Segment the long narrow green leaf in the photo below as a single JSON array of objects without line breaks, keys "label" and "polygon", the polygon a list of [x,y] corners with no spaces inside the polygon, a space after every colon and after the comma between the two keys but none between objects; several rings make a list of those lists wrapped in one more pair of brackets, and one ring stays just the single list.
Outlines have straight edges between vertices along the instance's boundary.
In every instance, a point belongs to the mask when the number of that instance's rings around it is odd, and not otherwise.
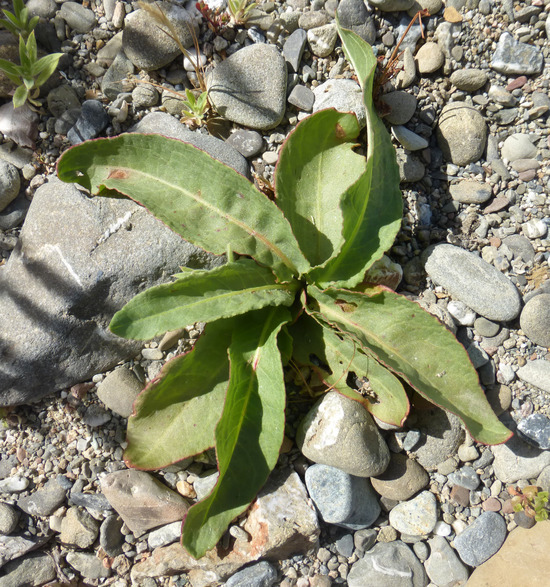
[{"label": "long narrow green leaf", "polygon": [[244,511],[264,484],[277,461],[284,434],[284,418],[285,392],[280,355],[277,344],[277,335],[282,325],[290,319],[290,314],[285,308],[268,308],[247,314],[247,320],[235,330],[230,349],[230,381],[222,416],[216,430],[216,448],[220,476],[216,485],[207,498],[191,507],[184,522],[182,544],[192,556],[199,558],[215,545],[232,520]]},{"label": "long narrow green leaf", "polygon": [[174,282],[153,287],[137,295],[114,316],[109,327],[113,333],[126,338],[146,340],[165,332],[183,327],[196,322],[208,322],[222,318],[226,318],[264,307],[276,305],[291,306],[299,283],[295,282],[279,284],[269,269],[259,266],[251,259],[240,259],[239,261],[221,266],[208,271],[198,271],[187,273]]},{"label": "long narrow green leaf", "polygon": [[145,135],[132,133],[113,138],[87,142],[67,150],[58,162],[58,175],[62,181],[79,183],[96,193],[107,187],[128,196],[149,209],[153,214],[186,239],[213,253],[223,254],[229,243],[233,251],[253,257],[263,264],[272,267],[278,276],[285,280],[307,271],[309,265],[300,251],[289,224],[277,206],[254,187],[247,179],[201,150],[181,141],[157,135]]},{"label": "long narrow green leaf", "polygon": [[127,436],[128,446],[124,455],[125,461],[133,467],[150,470],[164,467],[183,459],[203,452],[215,444],[215,428],[221,415],[229,378],[228,348],[234,324],[232,320],[222,320],[206,325],[205,330],[191,351],[175,358],[166,364],[157,378],[151,382],[135,401],[134,414],[128,419]]},{"label": "long narrow green leaf", "polygon": [[[382,366],[371,356],[364,353],[364,348],[344,333],[339,334],[331,328],[320,323],[308,316],[302,316],[296,324],[291,327],[291,334],[294,340],[294,357],[299,363],[308,365],[320,374],[325,384],[349,398],[359,402],[370,412],[382,421],[395,425],[403,425],[409,411],[409,401],[401,382],[389,370]],[[370,393],[359,393],[347,386],[347,377],[351,371],[360,379],[367,379],[370,387]]]},{"label": "long narrow green leaf", "polygon": [[341,244],[342,236],[342,214],[340,208],[340,200],[343,193],[359,179],[366,169],[366,159],[353,151],[360,129],[355,114],[344,114],[331,109],[318,112],[304,119],[288,137],[281,151],[275,174],[275,184],[278,204],[289,221],[303,252],[312,266],[320,265],[328,259]]},{"label": "long narrow green leaf", "polygon": [[20,68],[9,61],[4,59],[0,59],[0,69],[5,73],[10,76],[10,79],[16,83],[19,83],[20,73]]},{"label": "long narrow green leaf", "polygon": [[478,378],[465,350],[439,321],[414,303],[388,289],[379,286],[368,288],[362,293],[338,289],[321,290],[315,287],[309,287],[309,311],[344,331],[352,334],[364,345],[370,348],[380,362],[406,381],[428,400],[460,417],[474,438],[482,443],[495,444],[506,441],[512,434],[495,416],[479,384]]},{"label": "long narrow green leaf", "polygon": [[363,92],[367,123],[367,170],[354,186],[346,192],[341,204],[344,221],[343,233],[344,241],[340,251],[329,260],[324,267],[311,271],[311,280],[325,288],[336,281],[342,287],[353,287],[362,281],[364,272],[391,247],[399,230],[402,216],[402,197],[399,187],[399,173],[394,149],[384,124],[377,114],[372,97],[373,79],[377,61],[370,46],[356,34],[339,26],[338,30],[342,40],[345,54],[357,73]]}]

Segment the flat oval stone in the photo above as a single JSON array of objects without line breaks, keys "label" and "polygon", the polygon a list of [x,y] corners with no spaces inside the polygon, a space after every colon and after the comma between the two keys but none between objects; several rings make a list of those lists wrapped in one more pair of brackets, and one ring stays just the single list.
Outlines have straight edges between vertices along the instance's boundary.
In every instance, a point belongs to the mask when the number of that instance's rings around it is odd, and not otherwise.
[{"label": "flat oval stone", "polygon": [[399,504],[390,511],[389,520],[391,526],[401,533],[416,536],[423,536],[429,534],[434,528],[437,521],[437,510],[436,499],[433,493],[428,491],[424,491],[415,498]]},{"label": "flat oval stone", "polygon": [[451,75],[450,80],[454,86],[463,91],[473,92],[484,86],[487,80],[487,75],[485,71],[477,69],[462,69],[453,72]]},{"label": "flat oval stone", "polygon": [[506,523],[503,517],[497,513],[493,512],[484,512],[471,524],[462,531],[454,540],[454,546],[463,562],[473,567],[477,567],[496,553],[500,548],[505,540],[507,531],[506,527]]},{"label": "flat oval stone", "polygon": [[276,47],[261,42],[241,49],[216,66],[208,81],[209,96],[215,108],[224,118],[253,129],[266,130],[276,127],[281,121],[284,115],[286,104],[287,70],[286,62]]},{"label": "flat oval stone", "polygon": [[438,143],[446,160],[460,166],[466,165],[479,160],[483,154],[487,140],[487,126],[483,117],[477,109],[460,102],[453,102],[445,106],[440,114],[437,132]]},{"label": "flat oval stone", "polygon": [[381,495],[386,498],[400,501],[409,499],[429,483],[429,476],[420,464],[401,453],[392,454],[389,466],[383,474],[377,477],[372,477],[371,482],[374,489]]},{"label": "flat oval stone", "polygon": [[543,347],[550,347],[550,294],[539,294],[530,299],[525,306],[520,317],[520,324],[522,329],[532,342]]},{"label": "flat oval stone", "polygon": [[464,180],[450,186],[449,190],[452,198],[456,201],[467,204],[481,204],[489,200],[492,195],[491,185],[472,180]]},{"label": "flat oval stone", "polygon": [[477,313],[490,320],[503,321],[510,321],[517,317],[521,308],[521,299],[519,293],[513,283],[494,267],[472,253],[458,247],[448,244],[441,244],[436,246],[428,253],[425,265],[425,270],[433,281],[447,289],[452,296],[463,302]]}]

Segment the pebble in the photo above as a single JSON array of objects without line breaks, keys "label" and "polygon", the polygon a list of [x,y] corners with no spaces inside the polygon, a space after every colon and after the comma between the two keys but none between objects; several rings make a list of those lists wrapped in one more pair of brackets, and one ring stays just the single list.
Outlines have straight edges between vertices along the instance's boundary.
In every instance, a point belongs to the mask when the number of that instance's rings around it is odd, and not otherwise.
[{"label": "pebble", "polygon": [[419,182],[425,176],[425,167],[419,159],[406,153],[403,149],[397,149],[396,152],[397,162],[399,170],[400,182],[407,183]]},{"label": "pebble", "polygon": [[437,138],[439,146],[446,160],[460,166],[478,161],[482,156],[486,146],[487,138],[487,128],[483,116],[473,107],[457,102],[445,105],[440,114],[437,131]]},{"label": "pebble", "polygon": [[175,522],[168,524],[150,532],[147,538],[147,542],[150,548],[153,549],[177,542],[180,539],[182,526],[181,521],[175,521]]},{"label": "pebble", "polygon": [[517,372],[518,377],[523,381],[550,393],[550,361],[540,359],[528,362],[523,366]]},{"label": "pebble", "polygon": [[67,132],[67,137],[73,146],[96,137],[110,124],[110,119],[101,102],[94,100],[87,100],[82,105],[81,112],[74,126]]},{"label": "pebble", "polygon": [[335,24],[329,24],[314,28],[307,31],[307,39],[311,52],[315,55],[320,58],[328,57],[333,52],[338,36],[336,26]]},{"label": "pebble", "polygon": [[493,196],[491,185],[472,180],[464,180],[453,184],[448,188],[453,199],[454,200],[464,204],[482,204],[488,201]]},{"label": "pebble", "polygon": [[392,126],[392,133],[398,142],[406,149],[410,151],[416,151],[424,149],[428,147],[429,143],[426,139],[404,127],[406,126],[399,125],[397,126]]},{"label": "pebble", "polygon": [[351,475],[362,477],[368,477],[380,474],[387,468],[390,458],[389,450],[367,410],[358,403],[336,392],[328,392],[316,403],[300,424],[296,439],[297,445],[305,456],[315,462],[339,468]]},{"label": "pebble", "polygon": [[19,517],[19,512],[12,506],[6,503],[0,502],[0,535],[9,535],[13,533],[16,529],[18,525]]},{"label": "pebble", "polygon": [[548,226],[543,219],[532,219],[522,225],[522,230],[525,236],[530,239],[534,240],[535,239],[544,238],[548,232]]},{"label": "pebble", "polygon": [[424,567],[410,548],[401,541],[394,541],[387,543],[378,543],[353,565],[348,575],[348,587],[363,587],[369,584],[387,587],[403,587],[407,585],[411,587],[425,587],[428,581]]},{"label": "pebble", "polygon": [[292,72],[298,72],[307,39],[307,34],[305,30],[298,28],[287,38],[283,46],[282,53],[290,67]]},{"label": "pebble", "polygon": [[277,582],[277,571],[268,561],[263,561],[247,567],[231,576],[224,585],[227,587],[269,587]]},{"label": "pebble", "polygon": [[417,99],[410,93],[402,91],[394,91],[383,95],[382,101],[389,106],[390,110],[389,114],[385,118],[391,125],[398,126],[403,125],[410,121],[416,110],[417,104]]},{"label": "pebble", "polygon": [[315,95],[310,89],[305,86],[299,84],[295,86],[288,97],[288,101],[291,105],[295,106],[300,110],[308,112],[311,112],[315,101]]},{"label": "pebble", "polygon": [[364,2],[359,0],[341,0],[338,6],[338,15],[341,26],[351,30],[372,46],[376,40],[376,28],[369,12]]},{"label": "pebble", "polygon": [[507,443],[491,447],[491,450],[495,458],[493,464],[495,474],[497,478],[504,483],[513,483],[521,479],[529,479],[536,478],[544,468],[550,464],[550,451],[542,451],[514,436]]},{"label": "pebble", "polygon": [[60,539],[62,543],[82,549],[90,547],[95,541],[98,535],[99,529],[99,523],[85,510],[80,510],[78,507],[74,506],[68,509],[61,521]]},{"label": "pebble", "polygon": [[448,475],[448,479],[449,483],[463,487],[470,490],[475,490],[478,488],[480,481],[479,477],[473,468],[469,466],[465,466],[460,469]]},{"label": "pebble", "polygon": [[366,123],[366,117],[361,88],[358,83],[352,80],[344,79],[331,79],[319,85],[312,90],[315,95],[315,100],[313,112],[329,108],[334,108],[339,111],[344,112],[355,112],[360,126],[364,127]]},{"label": "pebble", "polygon": [[518,429],[519,436],[528,443],[542,450],[550,450],[550,419],[542,414],[538,413],[534,413],[519,421],[517,430]]},{"label": "pebble", "polygon": [[472,68],[462,69],[454,71],[451,75],[450,78],[451,83],[460,90],[470,92],[475,92],[484,86],[487,81],[487,75],[485,71]]},{"label": "pebble", "polygon": [[550,347],[550,294],[540,294],[531,298],[525,305],[520,316],[520,327],[533,343],[546,348]]},{"label": "pebble", "polygon": [[507,532],[505,519],[499,514],[494,512],[484,512],[460,533],[454,540],[454,546],[463,562],[472,567],[477,567],[494,555],[500,548],[504,542]]},{"label": "pebble", "polygon": [[96,19],[93,11],[76,2],[64,2],[61,6],[59,13],[59,15],[72,29],[78,33],[87,33],[91,31],[96,24]]},{"label": "pebble", "polygon": [[28,514],[36,516],[49,516],[65,502],[66,498],[66,490],[59,483],[57,479],[51,478],[42,488],[35,491],[29,495],[20,498],[17,503],[18,507]]},{"label": "pebble", "polygon": [[428,491],[423,491],[415,498],[398,504],[389,512],[389,521],[392,527],[402,534],[406,534],[416,536],[424,536],[431,533],[437,521],[437,506],[434,494]]},{"label": "pebble", "polygon": [[447,310],[452,317],[458,325],[465,326],[471,326],[474,324],[476,317],[476,313],[463,303],[463,302],[451,300],[447,305]]},{"label": "pebble", "polygon": [[2,569],[3,575],[0,579],[0,587],[25,586],[37,586],[44,585],[56,578],[57,574],[55,562],[52,556],[47,553],[33,553],[23,558],[19,558],[4,565]]},{"label": "pebble", "polygon": [[492,337],[496,336],[500,329],[500,327],[498,324],[483,317],[478,317],[474,322],[474,328],[478,334],[484,337]]},{"label": "pebble", "polygon": [[430,554],[425,563],[426,572],[432,583],[441,587],[449,587],[453,585],[458,585],[465,584],[468,579],[469,573],[468,569],[460,560],[445,538],[442,536],[436,536],[428,540],[428,544],[430,549]]},{"label": "pebble", "polygon": [[208,79],[209,97],[217,111],[223,114],[224,118],[253,129],[266,130],[273,128],[280,123],[285,113],[287,74],[286,62],[275,46],[259,43],[241,49],[219,64]]},{"label": "pebble", "polygon": [[100,525],[99,541],[101,546],[108,556],[114,557],[118,555],[122,552],[121,548],[124,537],[121,532],[123,522],[118,515],[108,515]]},{"label": "pebble", "polygon": [[8,205],[16,198],[19,193],[20,187],[20,178],[19,173],[16,167],[10,163],[0,158],[0,211],[5,210]]},{"label": "pebble", "polygon": [[429,481],[429,477],[426,471],[415,461],[400,453],[392,453],[389,465],[384,473],[376,477],[371,477],[371,482],[375,491],[386,498],[400,501],[409,499],[419,491],[428,485]]},{"label": "pebble", "polygon": [[124,418],[128,418],[132,412],[134,402],[137,396],[142,391],[143,386],[132,372],[125,367],[120,367],[107,375],[107,377],[98,385],[97,394],[100,400],[111,410]]},{"label": "pebble", "polygon": [[15,475],[15,476],[4,479],[0,481],[0,493],[18,493],[25,490],[29,485],[29,481],[27,478],[20,475]]},{"label": "pebble", "polygon": [[243,157],[250,158],[257,156],[261,151],[264,144],[262,136],[258,132],[249,130],[239,129],[230,135],[226,142],[235,148]]},{"label": "pebble", "polygon": [[117,55],[103,76],[101,83],[101,90],[105,96],[111,100],[115,100],[121,92],[133,91],[133,85],[127,80],[134,74],[134,65],[131,60],[127,58],[122,49]]},{"label": "pebble", "polygon": [[431,42],[427,42],[421,47],[416,54],[415,59],[418,72],[422,75],[430,74],[435,72],[443,66],[445,59],[445,57],[443,52],[437,43]]},{"label": "pebble", "polygon": [[363,477],[356,477],[334,467],[316,464],[311,466],[306,470],[305,481],[309,494],[324,521],[353,530],[366,528],[374,522],[380,513],[380,506],[368,480]]},{"label": "pebble", "polygon": [[105,567],[100,559],[91,554],[76,552],[69,552],[66,557],[67,563],[81,574],[83,578],[94,580],[109,577],[111,573],[110,569]]},{"label": "pebble", "polygon": [[502,157],[510,162],[513,162],[520,159],[527,159],[535,157],[537,153],[537,148],[533,143],[529,135],[518,133],[514,133],[505,139],[501,151]]},{"label": "pebble", "polygon": [[544,61],[542,53],[539,48],[529,44],[520,42],[513,38],[511,34],[507,32],[503,32],[500,36],[497,46],[490,63],[491,68],[500,73],[508,75],[518,74],[528,75],[539,74],[542,70]]}]

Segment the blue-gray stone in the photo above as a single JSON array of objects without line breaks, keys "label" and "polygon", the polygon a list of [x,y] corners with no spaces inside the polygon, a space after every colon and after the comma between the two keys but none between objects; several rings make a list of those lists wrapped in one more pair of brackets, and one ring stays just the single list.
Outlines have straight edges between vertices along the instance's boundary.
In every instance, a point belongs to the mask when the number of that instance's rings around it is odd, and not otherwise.
[{"label": "blue-gray stone", "polygon": [[66,489],[60,484],[56,478],[52,478],[42,488],[30,494],[19,499],[17,503],[18,507],[30,515],[39,516],[49,516],[65,502],[66,496]]},{"label": "blue-gray stone", "polygon": [[114,510],[107,499],[101,494],[90,494],[72,491],[70,494],[70,503],[96,512],[106,512]]},{"label": "blue-gray stone", "polygon": [[528,443],[540,449],[545,450],[550,449],[550,419],[539,413],[534,413],[520,421],[517,428],[520,437]]},{"label": "blue-gray stone", "polygon": [[311,497],[325,522],[337,525],[354,530],[366,528],[374,522],[380,513],[380,505],[368,479],[361,477],[356,477],[330,466],[315,464],[308,468],[305,475],[306,486]]},{"label": "blue-gray stone", "polygon": [[340,555],[348,558],[352,556],[354,548],[354,538],[352,534],[346,534],[340,538],[335,542],[335,546],[337,551]]},{"label": "blue-gray stone", "polygon": [[468,570],[458,557],[447,541],[443,536],[436,536],[428,541],[430,549],[430,555],[427,559],[424,564],[428,576],[433,584],[440,586],[462,585],[466,583],[469,575]]},{"label": "blue-gray stone", "polygon": [[225,584],[226,587],[271,587],[277,580],[277,571],[271,564],[266,561],[261,562],[247,567],[239,571],[230,577]]},{"label": "blue-gray stone", "polygon": [[109,125],[110,119],[101,102],[94,100],[87,100],[82,105],[81,112],[74,126],[67,132],[67,137],[73,146],[74,145],[95,138]]},{"label": "blue-gray stone", "polygon": [[465,466],[460,469],[448,475],[448,479],[450,483],[464,487],[471,490],[475,490],[479,485],[480,481],[478,475],[472,467],[468,466]]},{"label": "blue-gray stone", "polygon": [[300,28],[294,31],[287,39],[284,44],[282,49],[282,53],[286,61],[290,66],[293,72],[298,72],[300,63],[307,39],[307,32]]},{"label": "blue-gray stone", "polygon": [[340,24],[343,28],[350,29],[368,43],[372,45],[376,40],[376,29],[374,23],[370,17],[370,15],[365,6],[363,0],[341,0],[337,10]]},{"label": "blue-gray stone", "polygon": [[470,566],[477,567],[494,555],[501,547],[506,537],[507,528],[504,518],[496,512],[484,512],[471,524],[460,533],[454,540],[454,546],[463,562]]},{"label": "blue-gray stone", "polygon": [[348,587],[364,587],[368,586],[379,587],[424,587],[429,583],[423,566],[410,548],[400,540],[387,543],[379,543],[370,550],[357,562],[353,565],[348,575]]},{"label": "blue-gray stone", "polygon": [[230,145],[238,151],[243,157],[247,158],[254,157],[260,153],[263,147],[263,138],[258,132],[244,129],[239,129],[231,134],[225,142]]},{"label": "blue-gray stone", "polygon": [[538,74],[542,72],[544,61],[543,54],[539,48],[529,44],[520,42],[513,38],[511,34],[507,32],[503,32],[500,37],[490,65],[497,72],[509,75],[520,74],[529,75]]}]

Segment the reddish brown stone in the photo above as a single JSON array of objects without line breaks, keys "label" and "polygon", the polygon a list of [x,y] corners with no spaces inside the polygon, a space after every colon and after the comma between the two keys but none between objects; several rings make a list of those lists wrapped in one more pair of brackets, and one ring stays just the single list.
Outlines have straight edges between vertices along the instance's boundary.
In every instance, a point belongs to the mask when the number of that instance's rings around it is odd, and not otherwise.
[{"label": "reddish brown stone", "polygon": [[450,494],[451,500],[458,504],[468,508],[470,501],[470,492],[468,489],[458,485],[454,485],[452,489]]},{"label": "reddish brown stone", "polygon": [[510,203],[509,199],[504,196],[498,196],[483,210],[484,214],[488,214],[490,213],[497,212],[507,207]]},{"label": "reddish brown stone", "polygon": [[527,77],[525,76],[520,76],[508,84],[505,89],[508,91],[511,91],[515,89],[523,87],[527,82]]},{"label": "reddish brown stone", "polygon": [[535,178],[536,174],[536,172],[534,169],[530,169],[519,173],[518,177],[521,181],[528,182]]},{"label": "reddish brown stone", "polygon": [[501,510],[502,508],[502,504],[500,500],[494,497],[490,497],[490,498],[483,502],[482,507],[484,511],[490,511],[497,512]]}]

